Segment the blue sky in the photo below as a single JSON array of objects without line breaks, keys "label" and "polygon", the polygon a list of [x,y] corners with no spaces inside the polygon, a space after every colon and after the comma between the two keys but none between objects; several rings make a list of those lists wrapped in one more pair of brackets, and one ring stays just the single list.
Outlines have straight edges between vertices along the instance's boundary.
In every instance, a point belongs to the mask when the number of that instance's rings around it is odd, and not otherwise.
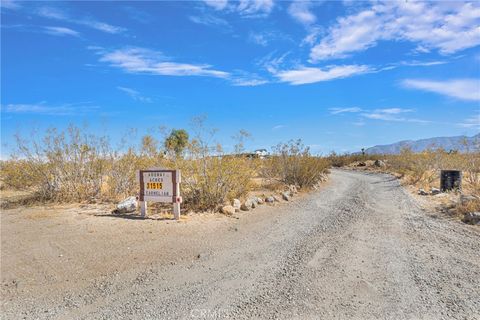
[{"label": "blue sky", "polygon": [[140,136],[162,126],[188,129],[192,116],[207,115],[207,125],[218,129],[217,140],[231,149],[231,137],[242,128],[249,131],[253,138],[247,142],[247,149],[268,148],[283,140],[301,138],[317,153],[356,151],[363,147],[409,139],[479,133],[480,126],[480,2],[416,2],[302,1],[293,2],[266,0],[171,2],[96,2],[92,1],[46,2],[1,1],[1,128],[2,158],[10,153],[13,135],[20,130],[27,138],[33,127],[40,130],[50,127],[64,128],[70,124],[87,125],[89,131],[110,136],[113,141],[119,141],[130,128],[136,128]]}]

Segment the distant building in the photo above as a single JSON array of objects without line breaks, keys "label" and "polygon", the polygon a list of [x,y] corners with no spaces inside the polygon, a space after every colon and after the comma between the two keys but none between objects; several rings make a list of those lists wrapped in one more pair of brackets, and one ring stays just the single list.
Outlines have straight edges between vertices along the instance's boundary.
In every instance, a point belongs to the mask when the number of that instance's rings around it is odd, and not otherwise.
[{"label": "distant building", "polygon": [[269,154],[267,150],[265,149],[258,149],[254,151],[255,156],[262,159],[268,156]]}]

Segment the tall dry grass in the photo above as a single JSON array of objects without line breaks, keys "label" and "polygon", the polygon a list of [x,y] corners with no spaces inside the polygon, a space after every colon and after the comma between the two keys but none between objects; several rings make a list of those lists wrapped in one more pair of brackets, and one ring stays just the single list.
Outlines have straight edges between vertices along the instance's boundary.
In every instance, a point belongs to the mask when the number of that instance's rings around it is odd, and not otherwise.
[{"label": "tall dry grass", "polygon": [[[166,148],[172,143],[165,143],[166,135],[159,140],[153,135],[143,136],[138,143],[130,143],[115,147],[108,137],[90,134],[84,129],[72,126],[65,130],[50,129],[43,134],[36,133],[29,141],[16,136],[17,151],[11,159],[0,163],[0,178],[4,188],[19,190],[29,190],[41,202],[88,202],[117,201],[131,195],[136,195],[139,188],[136,176],[137,170],[151,168],[181,169],[182,173],[181,193],[184,200],[183,208],[196,211],[216,210],[221,205],[235,198],[245,197],[255,186],[252,181],[264,173],[273,178],[286,184],[295,184],[301,187],[309,187],[318,182],[320,173],[324,173],[328,165],[324,159],[311,156],[308,149],[296,142],[277,146],[274,157],[264,160],[248,158],[240,154],[226,154],[221,145],[215,142],[216,131],[204,128],[204,119],[198,118],[192,125],[194,134],[192,138],[182,144],[182,148]],[[242,151],[249,134],[241,130],[235,137],[235,150]]]},{"label": "tall dry grass", "polygon": [[286,143],[281,143],[274,147],[272,156],[267,159],[263,168],[263,172],[264,176],[270,179],[279,181],[288,185],[295,185],[301,188],[312,188],[321,181],[323,175],[327,173],[330,164],[327,159],[320,157],[311,155],[309,147],[306,147],[301,140],[293,140]]}]

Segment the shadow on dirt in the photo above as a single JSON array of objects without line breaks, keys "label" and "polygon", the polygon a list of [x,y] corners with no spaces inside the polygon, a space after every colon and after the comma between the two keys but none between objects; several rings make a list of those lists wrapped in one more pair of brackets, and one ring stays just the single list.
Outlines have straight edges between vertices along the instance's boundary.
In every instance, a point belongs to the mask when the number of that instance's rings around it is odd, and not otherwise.
[{"label": "shadow on dirt", "polygon": [[156,214],[152,215],[143,217],[137,213],[125,214],[105,213],[101,213],[103,214],[96,214],[93,216],[100,217],[113,218],[117,218],[131,220],[149,220],[170,221],[175,221],[175,220],[172,214],[171,218],[170,216],[163,216]]}]

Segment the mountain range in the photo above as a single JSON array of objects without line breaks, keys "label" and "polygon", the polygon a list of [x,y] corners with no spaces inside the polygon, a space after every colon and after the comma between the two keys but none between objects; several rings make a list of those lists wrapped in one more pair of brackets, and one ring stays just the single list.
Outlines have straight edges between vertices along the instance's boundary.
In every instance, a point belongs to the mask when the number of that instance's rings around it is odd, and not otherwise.
[{"label": "mountain range", "polygon": [[399,154],[402,149],[408,148],[415,152],[421,152],[425,150],[432,149],[442,148],[447,151],[454,150],[461,152],[468,152],[474,150],[478,151],[480,148],[480,133],[470,137],[465,136],[443,137],[438,137],[416,140],[406,140],[386,145],[378,145],[365,149],[366,154]]}]

